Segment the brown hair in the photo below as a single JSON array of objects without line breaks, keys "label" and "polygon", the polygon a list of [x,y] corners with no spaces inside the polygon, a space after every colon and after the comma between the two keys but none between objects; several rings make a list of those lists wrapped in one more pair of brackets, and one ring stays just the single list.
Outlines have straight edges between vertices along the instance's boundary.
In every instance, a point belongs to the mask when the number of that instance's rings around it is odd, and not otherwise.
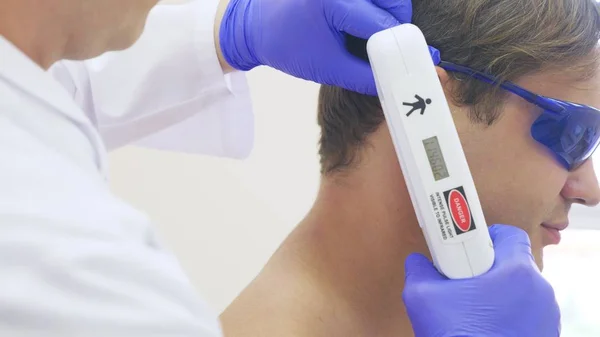
[{"label": "brown hair", "polygon": [[[585,76],[594,73],[598,56],[595,52],[600,36],[600,16],[596,0],[413,0],[413,23],[419,27],[427,39],[428,44],[440,50],[442,59],[493,74],[504,80],[513,81],[522,76],[546,69],[567,70],[574,74]],[[322,86],[319,94],[318,121],[321,128],[320,151],[322,173],[326,174],[342,170],[356,163],[358,151],[365,143],[366,137],[377,129],[384,119],[378,99],[335,87]],[[455,104],[470,106],[470,117],[473,121],[491,125],[498,116],[504,92],[497,88],[460,74],[450,74],[456,81],[452,99]],[[357,56],[365,58],[364,40],[349,39],[349,47]]]}]

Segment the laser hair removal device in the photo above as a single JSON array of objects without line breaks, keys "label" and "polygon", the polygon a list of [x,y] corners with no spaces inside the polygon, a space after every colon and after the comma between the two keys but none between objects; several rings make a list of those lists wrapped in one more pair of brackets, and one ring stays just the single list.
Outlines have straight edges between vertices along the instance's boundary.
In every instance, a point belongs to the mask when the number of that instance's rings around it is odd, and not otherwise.
[{"label": "laser hair removal device", "polygon": [[376,81],[377,91],[396,152],[419,224],[422,229],[436,268],[443,274],[452,279],[475,277],[489,271],[494,261],[494,249],[477,193],[456,128],[424,36],[414,24],[404,24],[375,34],[367,41],[367,52]]}]

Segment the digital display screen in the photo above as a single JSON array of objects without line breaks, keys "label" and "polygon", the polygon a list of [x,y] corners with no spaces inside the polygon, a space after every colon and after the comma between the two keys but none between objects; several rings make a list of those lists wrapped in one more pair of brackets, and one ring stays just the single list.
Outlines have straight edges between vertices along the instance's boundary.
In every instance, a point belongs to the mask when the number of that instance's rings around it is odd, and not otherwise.
[{"label": "digital display screen", "polygon": [[436,136],[423,140],[423,144],[427,155],[432,172],[436,181],[449,177],[449,174],[447,168],[438,140],[437,136]]}]

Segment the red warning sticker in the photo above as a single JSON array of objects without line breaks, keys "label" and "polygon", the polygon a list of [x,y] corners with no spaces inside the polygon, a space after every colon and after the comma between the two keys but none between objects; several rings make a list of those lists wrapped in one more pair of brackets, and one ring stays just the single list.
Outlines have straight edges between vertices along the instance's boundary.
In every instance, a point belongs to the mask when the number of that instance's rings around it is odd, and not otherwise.
[{"label": "red warning sticker", "polygon": [[445,199],[450,212],[453,224],[457,235],[465,233],[475,229],[475,224],[473,220],[468,201],[462,186],[444,192]]},{"label": "red warning sticker", "polygon": [[471,227],[471,218],[468,205],[465,198],[462,193],[457,190],[451,190],[448,196],[448,202],[452,218],[455,224],[460,230],[464,232],[468,231]]}]

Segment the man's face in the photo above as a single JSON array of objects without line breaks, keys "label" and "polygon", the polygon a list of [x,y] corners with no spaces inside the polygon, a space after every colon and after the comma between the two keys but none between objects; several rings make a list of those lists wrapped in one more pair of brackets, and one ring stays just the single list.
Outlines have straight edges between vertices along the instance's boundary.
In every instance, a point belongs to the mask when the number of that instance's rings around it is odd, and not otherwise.
[{"label": "man's face", "polygon": [[[557,243],[559,236],[556,229],[562,229],[568,225],[568,214],[572,204],[596,205],[600,200],[600,191],[591,159],[571,173],[567,171],[553,156],[549,150],[532,138],[530,131],[533,122],[540,113],[538,108],[515,95],[509,94],[501,111],[500,118],[490,127],[470,122],[463,108],[453,107],[455,121],[477,188],[488,224],[506,224],[518,226],[528,232],[537,264],[542,268],[543,248],[548,245]],[[564,75],[547,73],[530,76],[515,83],[530,91],[541,95],[600,108],[600,75],[586,81],[570,82]]]},{"label": "man's face", "polygon": [[125,49],[135,42],[143,30],[149,11],[157,4],[158,0],[61,0],[63,4],[60,17],[68,21],[71,37],[69,48],[72,52],[71,58],[85,58],[97,55],[105,51]]}]

